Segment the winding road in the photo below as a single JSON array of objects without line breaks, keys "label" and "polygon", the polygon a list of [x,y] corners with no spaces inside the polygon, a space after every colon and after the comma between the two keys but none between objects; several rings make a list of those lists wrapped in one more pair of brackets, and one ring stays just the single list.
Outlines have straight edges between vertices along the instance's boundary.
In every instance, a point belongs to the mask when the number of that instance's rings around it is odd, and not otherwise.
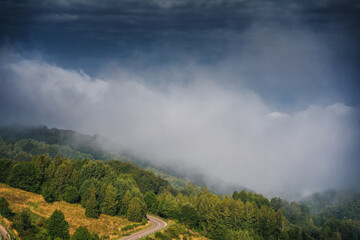
[{"label": "winding road", "polygon": [[158,218],[151,216],[147,215],[147,217],[150,221],[151,225],[149,228],[143,230],[130,235],[122,238],[119,238],[119,240],[136,240],[151,234],[156,232],[166,227],[167,225],[167,223]]},{"label": "winding road", "polygon": [[5,238],[3,239],[9,239],[9,236],[7,232],[4,228],[4,227],[0,225],[0,238],[3,237]]}]

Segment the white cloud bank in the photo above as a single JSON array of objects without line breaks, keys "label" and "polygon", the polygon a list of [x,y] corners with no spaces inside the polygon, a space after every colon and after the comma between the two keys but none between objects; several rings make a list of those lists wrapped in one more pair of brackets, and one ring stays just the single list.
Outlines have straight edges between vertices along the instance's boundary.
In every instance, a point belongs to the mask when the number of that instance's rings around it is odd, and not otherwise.
[{"label": "white cloud bank", "polygon": [[[221,86],[211,79],[211,74],[193,74],[191,83],[182,85],[170,84],[161,90],[144,84],[141,77],[121,70],[107,79],[93,79],[81,71],[68,70],[41,61],[21,60],[10,64],[5,64],[2,69],[7,88],[12,94],[8,94],[6,103],[1,103],[8,106],[2,121],[18,122],[28,124],[44,124],[61,128],[69,128],[85,133],[103,135],[140,155],[159,162],[175,163],[181,161],[184,165],[202,170],[209,177],[239,184],[263,193],[280,193],[286,191],[316,191],[328,188],[338,188],[352,184],[351,155],[356,147],[358,138],[357,127],[353,121],[357,115],[356,110],[338,102],[328,106],[313,105],[301,111],[290,113],[277,112],[272,109],[255,93],[248,89],[233,90]],[[19,108],[22,112],[13,112],[13,108]],[[192,74],[183,69],[187,77]],[[172,77],[182,77],[180,72]]]}]

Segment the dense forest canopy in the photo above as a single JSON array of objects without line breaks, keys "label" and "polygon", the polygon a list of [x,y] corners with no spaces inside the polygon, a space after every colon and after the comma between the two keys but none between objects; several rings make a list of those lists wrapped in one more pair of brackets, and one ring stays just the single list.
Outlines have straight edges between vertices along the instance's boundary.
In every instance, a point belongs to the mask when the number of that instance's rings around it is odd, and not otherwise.
[{"label": "dense forest canopy", "polygon": [[[46,138],[36,135],[31,139],[31,132],[19,132],[17,136],[4,134],[4,138],[0,137],[0,182],[31,192],[41,193],[46,201],[50,202],[62,200],[72,203],[80,203],[85,209],[86,216],[93,218],[98,218],[100,214],[104,214],[127,217],[130,221],[141,222],[147,213],[153,213],[165,218],[176,220],[212,239],[345,239],[360,239],[360,195],[352,192],[344,193],[332,191],[317,193],[300,202],[289,202],[280,198],[274,198],[270,200],[260,194],[240,190],[223,196],[212,193],[204,186],[200,187],[190,182],[180,191],[173,188],[169,182],[154,174],[130,163],[114,159],[108,159],[111,154],[103,150],[95,155],[90,151],[86,151],[80,146],[62,145],[70,140],[77,133],[70,131],[50,130],[44,131],[57,133]],[[27,231],[23,231],[21,236],[34,236],[41,231],[34,226]],[[6,202],[2,200],[0,210],[13,219],[13,215],[6,210]],[[25,219],[27,212],[15,214],[15,219]],[[85,228],[78,231],[86,232]],[[20,228],[15,223],[14,228]]]}]

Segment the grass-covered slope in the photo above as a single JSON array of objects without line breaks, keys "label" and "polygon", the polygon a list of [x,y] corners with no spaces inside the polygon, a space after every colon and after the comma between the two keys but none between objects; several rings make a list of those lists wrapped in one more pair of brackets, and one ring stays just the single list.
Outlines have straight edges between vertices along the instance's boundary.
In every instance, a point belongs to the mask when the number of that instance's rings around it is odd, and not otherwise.
[{"label": "grass-covered slope", "polygon": [[[0,197],[4,197],[8,202],[12,211],[18,213],[22,211],[26,207],[41,218],[48,219],[55,210],[62,210],[66,220],[69,224],[69,230],[71,235],[81,226],[86,227],[91,232],[97,233],[100,236],[108,236],[111,238],[115,238],[125,234],[128,234],[130,231],[122,231],[122,228],[136,223],[128,221],[126,218],[115,216],[110,216],[105,214],[101,214],[98,219],[90,218],[85,216],[85,209],[79,204],[73,204],[62,201],[57,201],[53,203],[47,203],[42,196],[42,195],[11,187],[5,184],[0,184]],[[137,230],[135,229],[131,229],[131,232]],[[145,226],[140,226],[137,228],[142,228]]]}]

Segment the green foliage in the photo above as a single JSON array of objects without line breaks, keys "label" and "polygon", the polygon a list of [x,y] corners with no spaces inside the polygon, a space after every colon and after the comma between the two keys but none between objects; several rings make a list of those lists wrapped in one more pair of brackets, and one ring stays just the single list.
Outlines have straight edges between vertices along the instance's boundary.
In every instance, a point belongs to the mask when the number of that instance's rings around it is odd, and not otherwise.
[{"label": "green foliage", "polygon": [[40,154],[42,155],[37,155],[32,158],[31,161],[34,165],[35,166],[36,166],[43,174],[48,167],[49,167],[52,162],[51,158],[48,155],[44,154]]},{"label": "green foliage", "polygon": [[276,211],[278,211],[278,210],[283,208],[284,206],[288,204],[285,200],[281,199],[282,198],[274,197],[276,198],[272,198],[270,202],[270,206]]},{"label": "green foliage", "polygon": [[64,199],[65,201],[70,203],[74,203],[78,202],[79,197],[78,190],[76,187],[72,186],[67,186],[64,191],[63,197],[63,201]]},{"label": "green foliage", "polygon": [[46,182],[48,183],[43,184],[42,188],[41,193],[45,201],[51,203],[55,201],[56,199],[54,187],[52,186],[50,182]]},{"label": "green foliage", "polygon": [[91,234],[86,227],[79,227],[75,232],[70,239],[71,240],[96,240],[100,239],[98,235],[94,234]]},{"label": "green foliage", "polygon": [[118,208],[117,194],[117,190],[110,184],[106,187],[105,198],[101,208],[103,213],[113,216],[117,214]]},{"label": "green foliage", "polygon": [[10,158],[12,154],[12,144],[9,142],[4,141],[2,137],[0,135],[0,159],[3,158]]},{"label": "green foliage", "polygon": [[266,206],[270,206],[270,204],[269,200],[260,194],[253,193],[251,192],[247,192],[244,190],[243,190],[240,192],[234,191],[232,197],[236,200],[240,199],[243,203],[250,202],[255,202],[258,208],[260,208],[265,205]]},{"label": "green foliage", "polygon": [[79,194],[81,197],[81,203],[84,208],[86,205],[86,203],[90,196],[91,192],[100,192],[101,184],[101,183],[99,180],[95,179],[88,179],[84,181],[79,190]]},{"label": "green foliage", "polygon": [[26,209],[23,209],[21,212],[16,214],[13,221],[12,227],[16,229],[19,235],[22,239],[25,237],[33,236],[35,232],[36,229],[34,225],[32,224],[30,214],[30,210]]},{"label": "green foliage", "polygon": [[136,197],[132,199],[131,200],[128,207],[127,212],[127,217],[129,220],[130,221],[141,222],[144,216],[141,205],[141,201],[137,198]]},{"label": "green foliage", "polygon": [[82,167],[80,172],[79,175],[79,182],[82,183],[87,179],[91,179],[92,178],[100,180],[101,179],[110,171],[109,167],[104,164],[100,161],[95,161],[97,162],[90,162]]},{"label": "green foliage", "polygon": [[0,215],[6,218],[12,218],[13,214],[9,207],[9,203],[7,201],[4,197],[1,197],[0,200]]},{"label": "green foliage", "polygon": [[165,180],[160,177],[156,176],[153,172],[145,171],[142,169],[133,165],[133,164],[126,162],[122,162],[117,160],[113,160],[106,163],[115,171],[115,172],[130,175],[136,182],[136,184],[142,193],[144,194],[149,191],[153,191],[156,194],[160,193],[161,191],[165,189],[169,189],[170,191],[175,192],[175,191],[171,186],[168,181]]},{"label": "green foliage", "polygon": [[225,234],[225,239],[230,240],[254,240],[254,239],[247,230],[240,230],[236,231],[232,230],[227,230]]},{"label": "green foliage", "polygon": [[158,203],[157,197],[154,192],[150,191],[148,192],[144,195],[144,200],[148,210],[151,212],[156,212]]},{"label": "green foliage", "polygon": [[166,218],[171,218],[173,219],[178,218],[180,210],[179,205],[176,200],[174,196],[170,193],[169,193],[162,195],[164,196],[160,202],[159,201],[158,211],[160,215]]},{"label": "green foliage", "polygon": [[85,210],[85,216],[92,218],[98,219],[97,218],[99,217],[100,213],[98,206],[98,204],[96,200],[96,193],[95,188],[92,184],[92,186],[89,190],[90,194],[89,198],[86,203]]},{"label": "green foliage", "polygon": [[28,162],[20,162],[15,164],[14,164],[11,169],[10,173],[8,177],[7,182],[10,186],[22,189],[27,191],[34,192],[38,192],[42,183],[42,174],[39,169],[35,167],[32,163]]},{"label": "green foliage", "polygon": [[123,226],[121,230],[124,231],[132,230],[140,226],[144,225],[149,221],[144,217],[141,222],[142,223],[139,223],[128,225],[124,227]]},{"label": "green foliage", "polygon": [[186,195],[188,196],[193,195],[197,195],[199,193],[199,189],[194,183],[190,182],[189,181],[186,185],[186,186],[183,192],[185,196]]},{"label": "green foliage", "polygon": [[58,163],[55,160],[55,165],[61,164],[57,167],[57,168],[54,174],[54,176],[52,180],[52,186],[53,186],[57,196],[62,196],[65,191],[65,189],[69,186],[73,184],[72,174],[74,169],[73,168],[73,161],[71,161],[67,159],[63,159],[62,161]]},{"label": "green foliage", "polygon": [[310,216],[309,210],[306,205],[299,204],[295,202],[291,202],[291,203],[286,205],[282,210],[285,216],[291,223],[300,225],[305,224],[308,220]]},{"label": "green foliage", "polygon": [[43,230],[39,232],[36,236],[36,239],[39,240],[51,240],[51,236],[50,235],[46,229],[43,229]]},{"label": "green foliage", "polygon": [[64,216],[62,212],[56,209],[47,221],[47,225],[46,228],[51,237],[51,239],[62,238],[60,239],[66,240],[70,239],[69,230],[69,225]]},{"label": "green foliage", "polygon": [[21,152],[17,154],[14,158],[15,161],[31,161],[32,157],[32,155],[26,152]]},{"label": "green foliage", "polygon": [[187,203],[181,206],[180,220],[191,227],[196,228],[198,224],[198,214],[194,206],[193,206],[189,203]]},{"label": "green foliage", "polygon": [[14,161],[9,159],[0,159],[0,182],[6,183],[5,182],[7,181],[9,173],[11,168],[14,163]]}]

